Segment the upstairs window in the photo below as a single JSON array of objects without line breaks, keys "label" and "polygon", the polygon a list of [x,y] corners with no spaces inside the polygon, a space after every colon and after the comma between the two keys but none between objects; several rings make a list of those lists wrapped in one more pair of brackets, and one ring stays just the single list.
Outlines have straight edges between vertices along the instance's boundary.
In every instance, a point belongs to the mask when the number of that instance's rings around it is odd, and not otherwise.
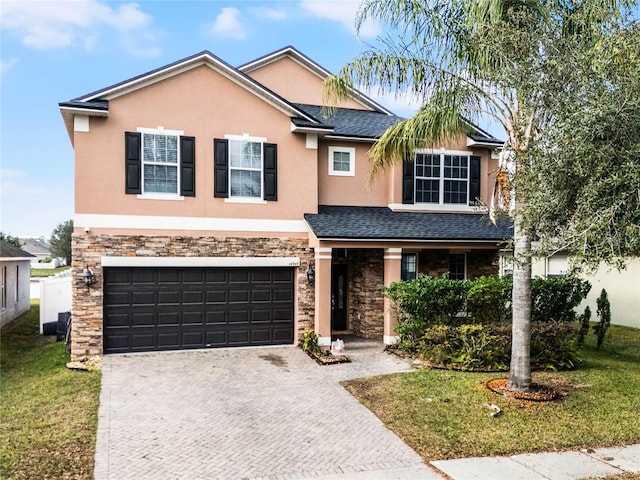
[{"label": "upstairs window", "polygon": [[237,197],[262,198],[262,186],[263,182],[262,175],[263,168],[262,149],[262,143],[251,141],[245,141],[229,140],[229,161],[230,197]]},{"label": "upstairs window", "polygon": [[225,138],[214,138],[214,198],[226,198],[232,201],[255,203],[260,203],[277,200],[277,144],[267,143],[265,138],[253,137],[246,135],[226,135]]},{"label": "upstairs window", "polygon": [[417,153],[415,159],[415,203],[456,204],[468,204],[469,172],[469,155],[435,154]]},{"label": "upstairs window", "polygon": [[143,164],[142,175],[142,181],[143,193],[168,193],[177,195],[179,182],[179,162],[178,139],[178,135],[169,135],[142,133]]},{"label": "upstairs window", "polygon": [[329,167],[328,170],[328,174],[332,176],[355,176],[355,148],[339,147],[329,147],[328,150],[329,155],[328,162]]},{"label": "upstairs window", "polygon": [[195,137],[181,136],[182,132],[172,131],[159,127],[155,129],[145,128],[138,128],[138,132],[125,132],[125,194],[136,194],[144,198],[172,199],[187,196],[195,196]]},{"label": "upstairs window", "polygon": [[448,152],[418,151],[413,157],[403,161],[402,204],[424,204],[440,206],[457,206],[474,204],[480,196],[480,157],[471,155],[464,152]]}]

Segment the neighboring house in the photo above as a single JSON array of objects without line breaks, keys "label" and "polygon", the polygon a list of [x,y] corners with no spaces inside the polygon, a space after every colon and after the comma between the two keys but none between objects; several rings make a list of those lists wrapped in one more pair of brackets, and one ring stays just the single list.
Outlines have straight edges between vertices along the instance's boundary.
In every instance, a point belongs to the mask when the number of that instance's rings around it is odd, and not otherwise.
[{"label": "neighboring house", "polygon": [[[35,268],[41,267],[37,264],[42,260],[51,259],[51,253],[49,245],[46,242],[39,239],[29,238],[20,238],[20,242],[22,243],[22,249],[31,254],[35,257],[32,261],[32,266]],[[56,261],[56,267],[58,266]]]},{"label": "neighboring house", "polygon": [[35,257],[31,254],[0,239],[0,327],[5,325],[23,313],[29,310],[30,306],[30,262]]},{"label": "neighboring house", "polygon": [[[75,154],[75,204],[73,262],[73,356],[137,351],[296,343],[304,330],[314,329],[322,345],[329,345],[333,336],[349,333],[390,343],[396,340],[393,318],[380,290],[383,286],[421,272],[463,278],[498,274],[498,251],[512,232],[507,224],[492,225],[475,202],[490,197],[497,163],[491,152],[503,143],[476,127],[457,141],[415,151],[414,161],[388,169],[367,189],[366,180],[370,165],[368,150],[386,129],[401,119],[356,90],[329,118],[322,108],[321,84],[329,72],[290,46],[236,68],[206,51],[59,105]],[[92,286],[82,283],[85,268],[93,274]]]},{"label": "neighboring house", "polygon": [[[603,263],[594,271],[580,273],[580,277],[591,283],[591,288],[586,298],[576,309],[579,313],[583,312],[585,307],[589,305],[592,315],[592,321],[598,321],[597,312],[597,299],[601,293],[602,289],[606,289],[611,308],[611,323],[618,325],[640,328],[640,258],[631,257],[626,260],[626,268],[620,271]],[[547,277],[560,276],[566,274],[570,267],[571,259],[566,253],[557,253],[548,257],[534,259],[532,263],[532,276]],[[512,252],[501,252],[501,263],[500,275],[511,274]]]}]

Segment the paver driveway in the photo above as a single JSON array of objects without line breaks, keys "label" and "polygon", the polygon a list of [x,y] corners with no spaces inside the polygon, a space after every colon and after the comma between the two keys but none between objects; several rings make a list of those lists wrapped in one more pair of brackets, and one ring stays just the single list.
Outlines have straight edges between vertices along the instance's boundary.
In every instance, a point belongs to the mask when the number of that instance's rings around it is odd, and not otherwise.
[{"label": "paver driveway", "polygon": [[293,479],[297,478],[428,479],[441,478],[423,464],[419,456],[338,384],[341,380],[409,370],[405,362],[383,352],[380,343],[358,341],[346,344],[353,363],[320,367],[296,347],[234,349],[108,356],[104,358],[102,387],[96,453],[95,479],[99,480],[154,479]]}]

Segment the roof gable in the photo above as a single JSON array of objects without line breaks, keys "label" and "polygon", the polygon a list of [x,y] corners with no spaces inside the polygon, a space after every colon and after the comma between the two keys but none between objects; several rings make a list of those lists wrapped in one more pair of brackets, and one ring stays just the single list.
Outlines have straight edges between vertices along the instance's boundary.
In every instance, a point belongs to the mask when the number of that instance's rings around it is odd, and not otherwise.
[{"label": "roof gable", "polygon": [[[316,76],[321,82],[332,73],[302,53],[298,50],[291,46],[287,46],[239,66],[237,69],[247,74],[251,74],[261,69],[268,67],[285,59],[289,59],[296,63]],[[369,110],[373,110],[380,113],[384,113],[388,115],[393,115],[393,113],[370,98],[355,89],[351,93],[350,98],[359,105]]]},{"label": "roof gable", "polygon": [[28,260],[35,256],[3,240],[0,240],[0,259],[5,260]]}]

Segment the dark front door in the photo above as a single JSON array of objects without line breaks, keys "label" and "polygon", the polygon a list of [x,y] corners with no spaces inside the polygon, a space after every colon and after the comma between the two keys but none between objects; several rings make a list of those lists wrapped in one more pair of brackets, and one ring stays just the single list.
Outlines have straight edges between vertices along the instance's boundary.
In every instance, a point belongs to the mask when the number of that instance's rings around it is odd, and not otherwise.
[{"label": "dark front door", "polygon": [[332,266],[332,282],[331,287],[332,291],[331,300],[331,327],[332,331],[343,331],[347,330],[347,310],[348,306],[347,297],[347,265],[336,264]]}]

